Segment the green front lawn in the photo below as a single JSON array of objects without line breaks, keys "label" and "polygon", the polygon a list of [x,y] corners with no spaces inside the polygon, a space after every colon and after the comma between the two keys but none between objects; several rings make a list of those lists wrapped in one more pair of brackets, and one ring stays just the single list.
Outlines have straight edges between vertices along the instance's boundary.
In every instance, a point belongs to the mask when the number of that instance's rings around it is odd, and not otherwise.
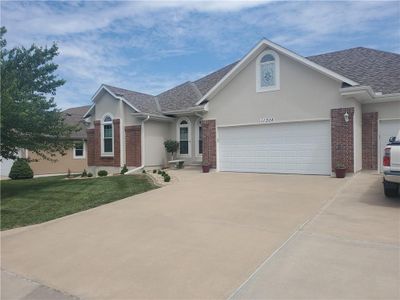
[{"label": "green front lawn", "polygon": [[5,180],[1,181],[1,230],[40,223],[78,212],[133,195],[145,192],[157,187],[145,175],[125,175],[123,176],[116,176],[99,178],[81,179],[74,179],[68,180],[61,176],[53,177],[47,177],[23,180]]}]

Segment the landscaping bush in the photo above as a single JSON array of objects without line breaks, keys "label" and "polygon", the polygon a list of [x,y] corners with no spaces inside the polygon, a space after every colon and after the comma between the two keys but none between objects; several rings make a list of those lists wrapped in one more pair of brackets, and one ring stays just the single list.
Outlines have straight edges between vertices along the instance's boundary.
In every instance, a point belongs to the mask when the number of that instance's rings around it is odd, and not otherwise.
[{"label": "landscaping bush", "polygon": [[26,159],[18,158],[19,159],[15,160],[12,166],[9,174],[9,178],[14,179],[28,179],[33,178],[33,172]]},{"label": "landscaping bush", "polygon": [[122,169],[121,168],[120,174],[123,175],[128,171],[128,169],[125,163]]},{"label": "landscaping bush", "polygon": [[161,175],[163,173],[161,172],[163,171],[159,170],[158,169],[157,174]]},{"label": "landscaping bush", "polygon": [[108,174],[109,173],[105,170],[102,170],[98,171],[97,175],[101,177],[107,176]]},{"label": "landscaping bush", "polygon": [[93,175],[90,171],[87,175],[87,177],[93,177]]},{"label": "landscaping bush", "polygon": [[166,175],[166,172],[165,171],[161,171],[161,175],[164,176]]},{"label": "landscaping bush", "polygon": [[167,173],[164,177],[164,182],[170,182],[171,178]]},{"label": "landscaping bush", "polygon": [[167,152],[171,154],[172,159],[174,159],[174,153],[178,151],[179,147],[179,142],[178,142],[174,140],[167,140],[164,142],[164,146]]},{"label": "landscaping bush", "polygon": [[144,174],[146,174],[146,170],[143,169],[142,172]]},{"label": "landscaping bush", "polygon": [[153,174],[157,173],[157,170],[155,168],[153,171]]},{"label": "landscaping bush", "polygon": [[88,175],[86,170],[85,168],[81,175],[81,177],[87,177]]}]

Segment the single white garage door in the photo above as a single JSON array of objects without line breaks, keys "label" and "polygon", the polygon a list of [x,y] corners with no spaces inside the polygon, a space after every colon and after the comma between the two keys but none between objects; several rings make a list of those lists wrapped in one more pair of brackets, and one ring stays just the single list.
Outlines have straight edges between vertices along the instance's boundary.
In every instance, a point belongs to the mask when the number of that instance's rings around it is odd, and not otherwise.
[{"label": "single white garage door", "polygon": [[382,170],[383,151],[385,147],[388,143],[390,137],[395,136],[396,136],[398,132],[400,129],[400,120],[383,120],[379,122],[379,136],[378,134],[379,140],[379,149],[378,154],[379,170]]},{"label": "single white garage door", "polygon": [[330,121],[319,121],[317,122],[302,122],[233,127],[218,127],[218,137],[219,171],[246,172],[281,173],[316,174],[331,175],[331,158]]}]

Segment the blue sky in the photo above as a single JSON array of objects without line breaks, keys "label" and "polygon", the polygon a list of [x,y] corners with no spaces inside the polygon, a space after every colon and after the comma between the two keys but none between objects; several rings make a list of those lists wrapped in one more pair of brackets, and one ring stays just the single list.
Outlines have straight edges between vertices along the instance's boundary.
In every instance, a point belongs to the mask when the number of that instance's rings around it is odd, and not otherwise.
[{"label": "blue sky", "polygon": [[68,82],[58,90],[56,101],[61,108],[90,104],[90,99],[102,82],[133,90],[155,94],[186,81],[196,79],[241,58],[263,37],[267,38],[295,52],[305,56],[360,46],[400,53],[400,2],[381,1],[377,2],[313,1],[274,2],[268,1],[146,1],[142,2],[126,1],[47,2],[43,1],[22,2],[18,1],[1,1],[1,24],[9,29],[6,37],[10,46],[21,45],[29,46],[32,42],[43,45],[57,41],[61,52],[56,61],[60,65],[58,74]]}]

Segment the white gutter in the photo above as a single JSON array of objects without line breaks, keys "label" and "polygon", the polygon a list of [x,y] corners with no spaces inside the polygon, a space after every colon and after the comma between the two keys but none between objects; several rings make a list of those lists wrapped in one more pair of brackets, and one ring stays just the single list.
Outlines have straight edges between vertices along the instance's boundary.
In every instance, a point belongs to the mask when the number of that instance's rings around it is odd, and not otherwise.
[{"label": "white gutter", "polygon": [[389,102],[400,101],[400,93],[384,94],[379,93],[375,93],[370,86],[358,86],[354,87],[350,87],[342,88],[340,90],[341,95],[346,98],[353,98],[357,100],[362,104],[373,103],[378,103]]},{"label": "white gutter", "polygon": [[144,128],[144,123],[150,119],[150,115],[148,115],[141,123],[141,159],[142,163],[141,166],[128,171],[124,174],[130,174],[140,170],[144,168],[145,164],[145,136],[144,132],[145,126]]}]

